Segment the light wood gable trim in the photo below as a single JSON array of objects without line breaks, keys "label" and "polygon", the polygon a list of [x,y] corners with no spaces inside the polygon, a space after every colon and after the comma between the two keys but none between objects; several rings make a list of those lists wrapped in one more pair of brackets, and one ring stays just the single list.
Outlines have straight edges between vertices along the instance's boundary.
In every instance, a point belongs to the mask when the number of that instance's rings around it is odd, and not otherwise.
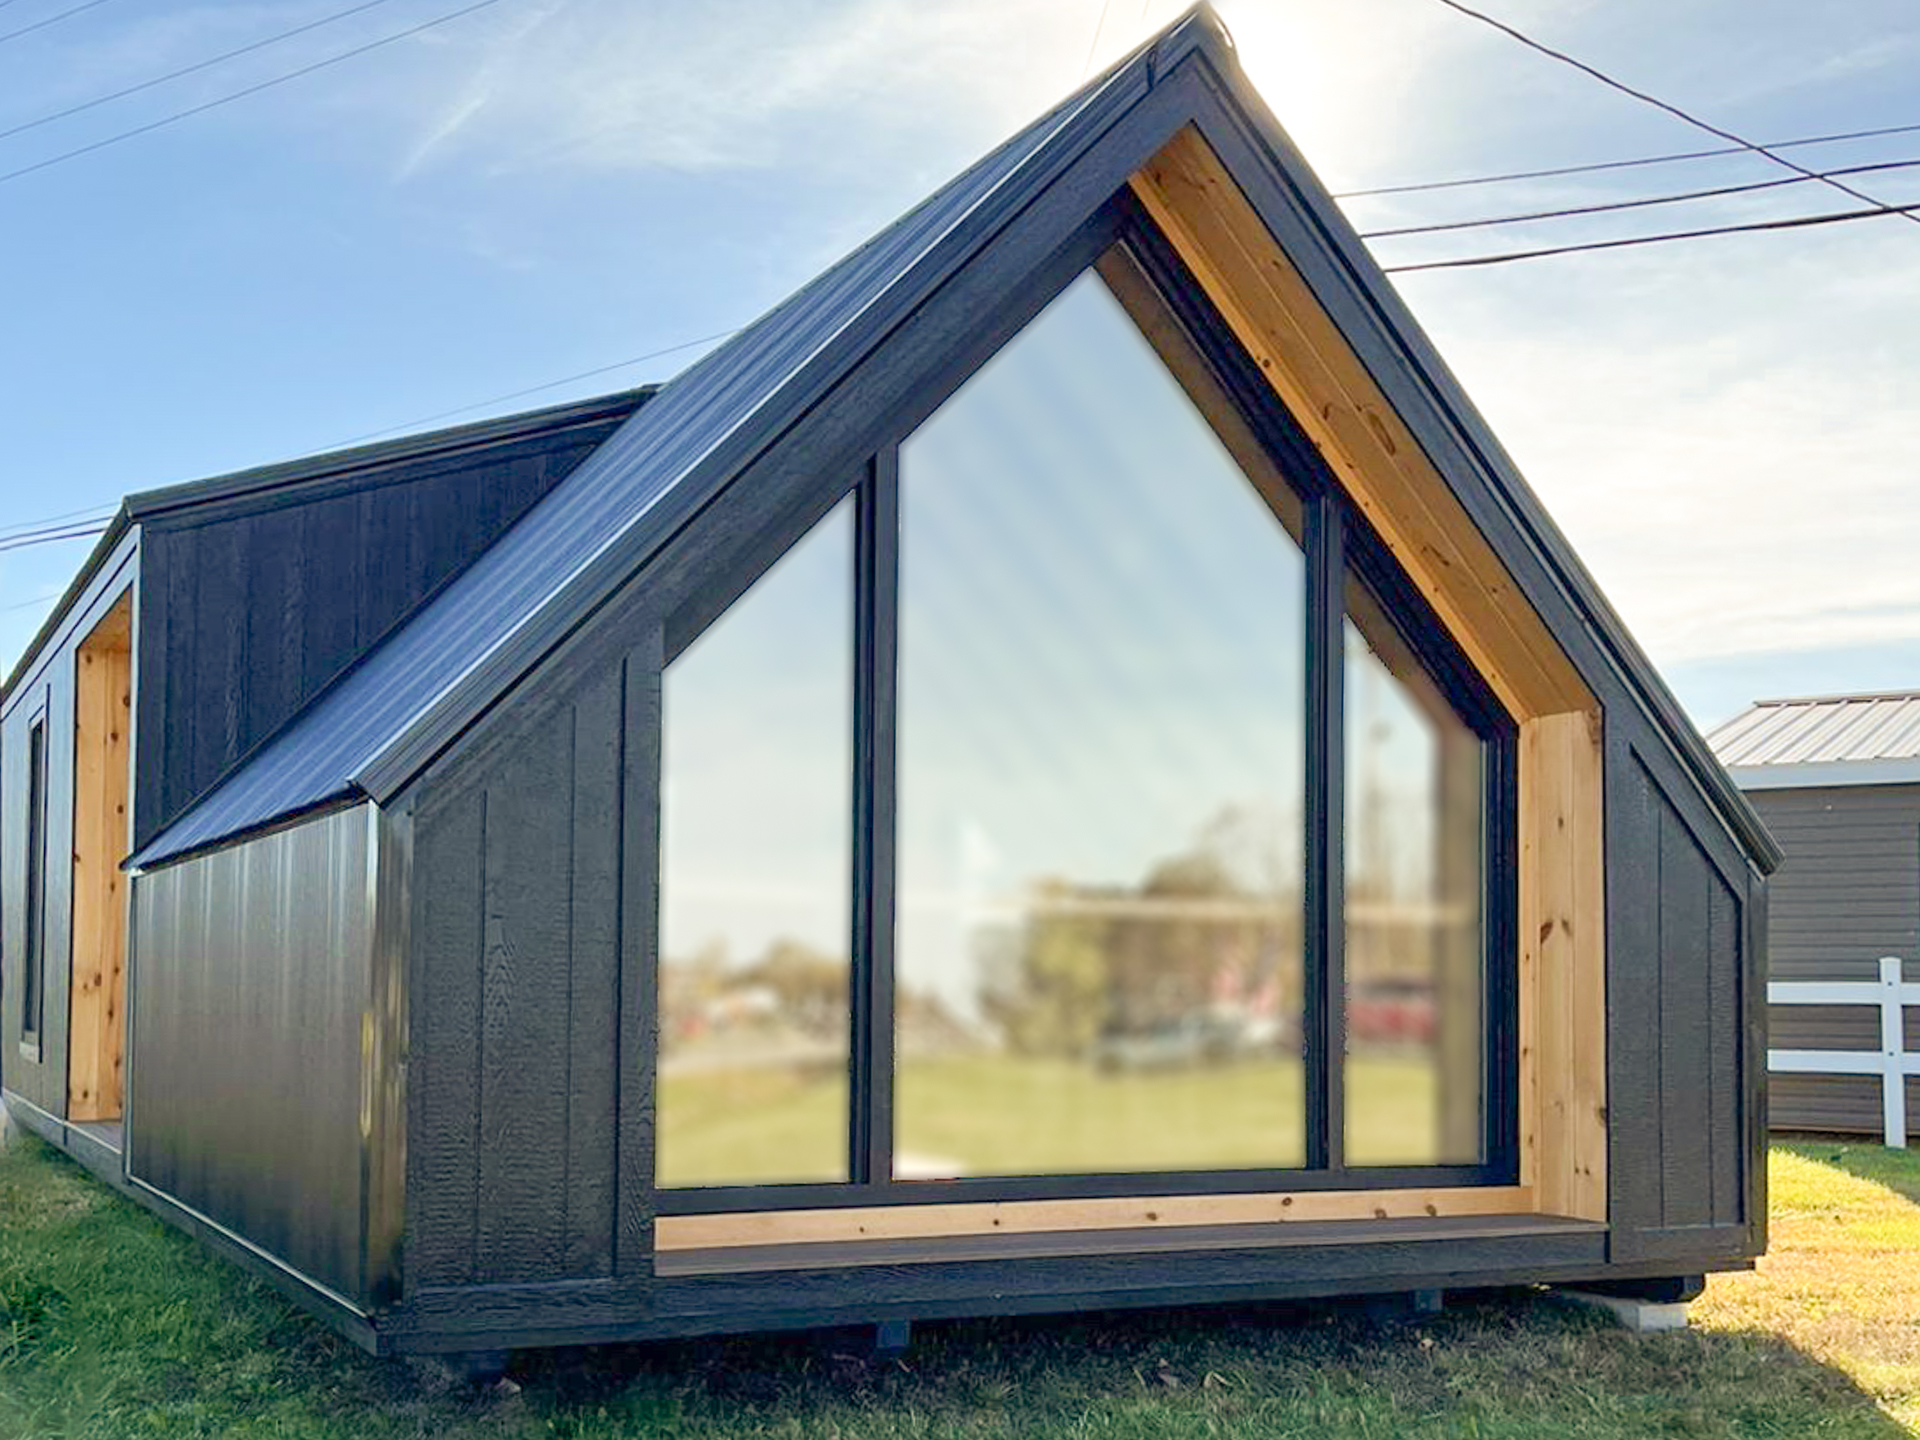
[{"label": "light wood gable trim", "polygon": [[132,673],[131,634],[132,596],[128,590],[76,648],[74,762],[72,975],[69,993],[68,1119],[80,1122],[118,1119],[123,1108],[127,907],[126,878],[119,867],[127,855]]},{"label": "light wood gable trim", "polygon": [[1132,189],[1358,506],[1508,709],[1520,718],[1588,708],[1594,703],[1581,679],[1477,528],[1451,497],[1446,484],[1211,149],[1191,129],[1182,131],[1131,181]]},{"label": "light wood gable trim", "polygon": [[1519,722],[1519,931],[1521,1188],[1534,1194],[1543,1212],[1593,1220],[1606,1219],[1604,843],[1599,705],[1559,644],[1220,161],[1197,131],[1185,129],[1134,177],[1130,186],[1329,466],[1472,663]]},{"label": "light wood gable trim", "polygon": [[1310,1192],[905,1205],[657,1217],[655,1224],[655,1249],[664,1252],[767,1244],[939,1238],[958,1236],[1323,1221],[1358,1221],[1527,1214],[1535,1211],[1534,1197],[1522,1187],[1454,1187],[1365,1192]]}]

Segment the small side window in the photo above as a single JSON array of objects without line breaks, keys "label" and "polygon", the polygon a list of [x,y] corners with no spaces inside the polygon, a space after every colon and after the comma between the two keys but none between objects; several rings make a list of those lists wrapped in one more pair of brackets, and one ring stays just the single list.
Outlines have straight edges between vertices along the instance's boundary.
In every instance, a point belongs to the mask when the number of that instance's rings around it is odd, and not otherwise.
[{"label": "small side window", "polygon": [[22,962],[22,1040],[36,1042],[42,1025],[44,930],[46,772],[46,732],[44,716],[32,722],[28,739],[28,789],[27,794],[25,928]]}]

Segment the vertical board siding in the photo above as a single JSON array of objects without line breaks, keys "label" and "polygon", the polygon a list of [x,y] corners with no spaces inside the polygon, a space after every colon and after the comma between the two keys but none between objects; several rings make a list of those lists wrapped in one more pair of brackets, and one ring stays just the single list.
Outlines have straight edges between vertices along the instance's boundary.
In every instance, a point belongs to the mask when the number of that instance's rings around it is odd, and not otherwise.
[{"label": "vertical board siding", "polygon": [[[1785,861],[1770,881],[1770,979],[1798,981],[1875,981],[1880,956],[1900,956],[1910,978],[1920,977],[1920,785],[1753,791],[1748,796],[1785,850]],[[1875,1077],[1794,1075],[1775,1076],[1770,1082],[1771,1125],[1782,1130],[1831,1130],[1879,1135],[1883,1126],[1881,1086]],[[1878,1014],[1872,1007],[1774,1006],[1768,1011],[1773,1045],[1782,1048],[1878,1050]],[[1920,1135],[1920,1110],[1909,1109],[1910,1135]]]},{"label": "vertical board siding", "polygon": [[1718,1237],[1748,1223],[1749,1066],[1765,1059],[1749,1053],[1745,894],[1731,888],[1700,839],[1631,746],[1615,747],[1610,782],[1610,1034],[1615,1042],[1611,1155],[1621,1168],[1613,1191],[1616,1259],[1647,1253],[1675,1254],[1674,1246],[1687,1231]]},{"label": "vertical board siding", "polygon": [[397,463],[395,475],[369,474],[356,489],[301,500],[297,495],[255,505],[245,513],[185,510],[144,521],[143,564],[149,577],[142,619],[140,709],[141,752],[135,801],[136,849],[288,720],[449,577],[463,569],[589,453],[617,422],[612,420],[558,437],[538,436],[414,478]]},{"label": "vertical board siding", "polygon": [[414,958],[406,1283],[410,1288],[606,1277],[614,1272],[620,989],[622,787],[625,761],[624,668],[616,662],[447,781],[425,783],[416,809]]},{"label": "vertical board siding", "polygon": [[474,788],[441,805],[421,804],[416,814],[413,946],[409,1032],[409,1125],[406,1248],[402,1271],[407,1284],[461,1284],[473,1281],[474,1227],[478,1203],[480,1027],[486,792]]},{"label": "vertical board siding", "polygon": [[298,1271],[351,1299],[365,1300],[362,1119],[364,1021],[370,1002],[371,889],[368,814],[361,806],[135,878],[129,1170],[135,1178],[225,1227]]}]

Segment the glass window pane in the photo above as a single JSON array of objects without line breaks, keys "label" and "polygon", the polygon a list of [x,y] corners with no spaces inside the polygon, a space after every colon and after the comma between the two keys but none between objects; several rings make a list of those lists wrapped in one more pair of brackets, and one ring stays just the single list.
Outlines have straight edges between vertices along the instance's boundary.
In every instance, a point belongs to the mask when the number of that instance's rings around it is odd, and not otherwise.
[{"label": "glass window pane", "polygon": [[1483,816],[1485,743],[1463,722],[1363,584],[1348,583],[1345,655],[1345,771],[1346,1153],[1350,1165],[1475,1164],[1484,1158]]},{"label": "glass window pane", "polygon": [[1190,354],[1158,354],[1141,325],[1170,348],[1165,315],[1146,314],[1139,278],[1113,256],[1072,284],[903,445],[895,1136],[897,1178],[1299,1166],[1305,1159],[1301,1027],[1304,569],[1291,493],[1231,422]]},{"label": "glass window pane", "polygon": [[666,1186],[846,1180],[848,1176],[848,1121],[852,674],[852,502],[847,500],[823,520],[667,668],[664,701],[657,1177]]}]

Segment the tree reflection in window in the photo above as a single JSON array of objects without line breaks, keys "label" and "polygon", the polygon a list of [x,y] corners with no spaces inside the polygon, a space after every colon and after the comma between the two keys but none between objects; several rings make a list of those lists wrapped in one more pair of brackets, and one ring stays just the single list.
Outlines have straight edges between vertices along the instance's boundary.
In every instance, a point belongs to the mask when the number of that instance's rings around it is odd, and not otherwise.
[{"label": "tree reflection in window", "polygon": [[847,1180],[848,1122],[852,675],[852,504],[843,501],[668,667],[664,688],[661,925],[656,1173],[663,1186]]},{"label": "tree reflection in window", "polygon": [[1306,1150],[1302,1062],[1303,571],[1296,501],[1189,358],[1178,380],[1136,321],[1145,291],[1123,261],[1113,257],[1069,287],[901,446],[899,869],[894,1112],[896,1178],[1299,1166]]},{"label": "tree reflection in window", "polygon": [[1346,1158],[1353,1165],[1475,1164],[1485,1156],[1483,935],[1485,742],[1462,720],[1370,590],[1356,578],[1348,584],[1345,656],[1345,910]]}]

